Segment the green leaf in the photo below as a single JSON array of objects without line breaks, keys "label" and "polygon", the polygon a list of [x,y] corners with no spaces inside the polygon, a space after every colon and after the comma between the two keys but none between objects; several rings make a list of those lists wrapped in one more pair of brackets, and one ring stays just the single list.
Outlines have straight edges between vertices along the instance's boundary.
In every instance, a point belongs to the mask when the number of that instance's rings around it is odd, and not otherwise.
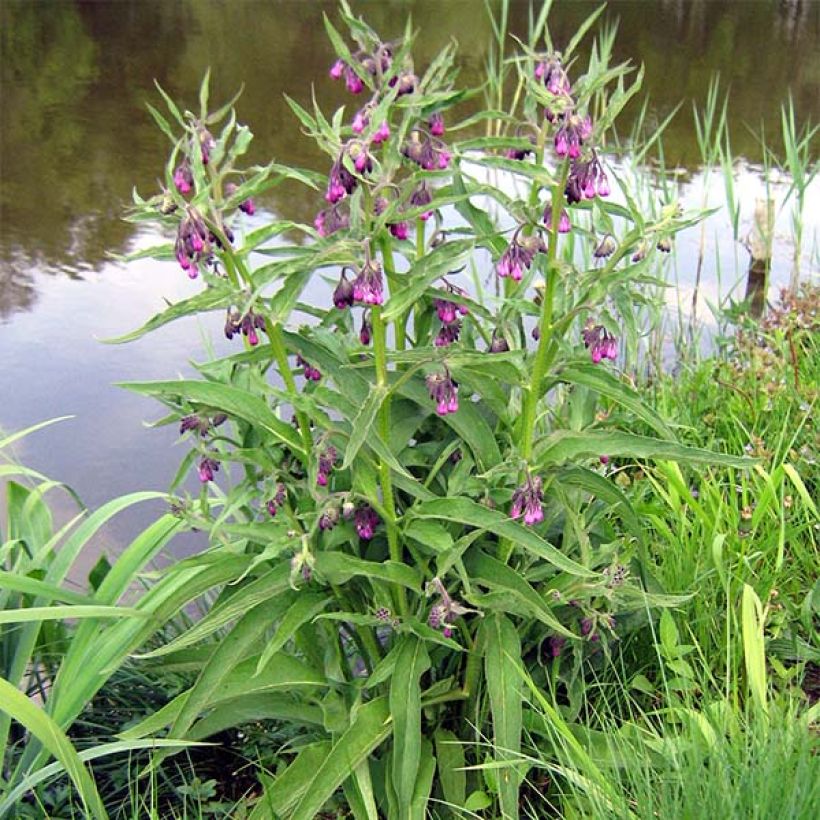
[{"label": "green leaf", "polygon": [[416,303],[425,292],[430,284],[457,267],[464,256],[472,250],[474,244],[472,238],[448,242],[440,246],[415,263],[407,276],[410,283],[391,296],[384,308],[382,315],[385,322],[394,320]]},{"label": "green leaf", "polygon": [[160,398],[180,398],[213,409],[222,411],[233,417],[242,419],[267,431],[278,440],[286,444],[296,453],[304,457],[304,452],[301,440],[293,427],[280,419],[270,408],[265,400],[255,393],[232,386],[192,380],[177,380],[179,381],[126,382],[119,385],[140,394]]},{"label": "green leaf", "polygon": [[346,448],[342,469],[347,469],[352,464],[362,445],[370,438],[374,421],[381,406],[387,394],[386,386],[376,385],[351,423],[352,432]]},{"label": "green leaf", "polygon": [[344,584],[353,577],[358,576],[399,584],[415,591],[420,591],[422,580],[420,574],[413,567],[393,561],[373,562],[338,552],[321,552],[315,556],[315,571],[330,584],[339,585]]},{"label": "green leaf", "polygon": [[611,399],[625,407],[646,423],[663,439],[674,440],[674,434],[665,423],[640,397],[637,393],[605,369],[591,364],[574,363],[563,367],[557,375],[557,379],[573,384],[583,385],[606,397]]},{"label": "green leaf", "polygon": [[233,295],[226,287],[210,285],[207,289],[193,296],[171,305],[165,310],[155,315],[139,328],[120,336],[101,340],[107,344],[120,344],[136,340],[164,325],[183,317],[221,308],[227,308],[231,303]]},{"label": "green leaf", "polygon": [[325,595],[317,593],[301,593],[289,608],[277,627],[276,632],[266,647],[259,660],[256,672],[257,675],[263,670],[273,656],[280,651],[302,625],[313,620],[332,600]]},{"label": "green leaf", "polygon": [[[284,653],[279,653],[260,675],[253,675],[259,660],[256,656],[243,660],[227,671],[209,699],[209,708],[231,701],[235,701],[273,692],[291,693],[294,689],[327,687],[326,678],[304,663]],[[119,737],[127,740],[145,737],[158,732],[177,721],[189,697],[189,690],[185,690],[171,701],[136,725],[120,733]],[[305,712],[305,720],[310,716],[311,712]]]},{"label": "green leaf", "polygon": [[439,779],[445,801],[453,806],[458,807],[464,806],[466,799],[466,778],[464,753],[462,744],[453,732],[445,729],[438,729],[434,736]]},{"label": "green leaf", "polygon": [[[485,673],[493,724],[494,755],[497,762],[515,761],[520,754],[522,726],[522,704],[523,696],[520,678],[516,667],[521,661],[521,648],[518,633],[512,622],[501,613],[494,613],[487,618],[483,626],[486,641],[485,656]],[[518,799],[519,778],[517,770],[512,764],[498,770],[501,813],[506,818],[518,818]]]},{"label": "green leaf", "polygon": [[568,558],[529,528],[512,520],[505,514],[497,510],[491,510],[467,498],[442,498],[434,500],[422,502],[413,507],[407,516],[422,518],[431,518],[457,522],[486,530],[513,542],[528,552],[547,561],[557,568],[574,576],[591,578],[597,576],[594,572]]},{"label": "green leaf", "polygon": [[377,747],[390,735],[391,727],[387,697],[381,697],[360,707],[349,728],[337,739],[324,759],[291,787],[300,791],[303,795],[289,816],[289,820],[313,820],[327,800],[345,780],[353,774],[360,763],[368,758]]},{"label": "green leaf", "polygon": [[411,538],[435,552],[440,553],[446,552],[453,547],[453,538],[445,527],[430,520],[417,519],[411,518],[404,531],[405,536]]},{"label": "green leaf", "polygon": [[420,677],[430,667],[430,661],[423,641],[413,636],[406,636],[402,640],[391,682],[389,697],[390,712],[393,722],[393,737],[392,780],[400,805],[407,806],[411,804],[421,759],[421,696]]},{"label": "green leaf", "polygon": [[67,605],[65,606],[41,607],[32,607],[0,611],[0,624],[10,623],[37,622],[45,620],[56,620],[86,618],[113,618],[146,617],[146,615],[138,610],[121,607],[115,607],[92,605]]},{"label": "green leaf", "polygon": [[742,630],[744,654],[744,661],[749,687],[751,691],[753,700],[758,709],[764,714],[768,713],[766,664],[763,608],[759,598],[753,588],[749,584],[744,584],[742,600]]},{"label": "green leaf", "polygon": [[757,463],[756,459],[709,451],[672,442],[618,431],[587,430],[579,432],[559,430],[543,438],[536,447],[536,458],[539,468],[554,464],[586,458],[598,458],[602,453],[614,457],[624,457],[658,459],[669,459],[683,463],[702,464],[748,468]]},{"label": "green leaf", "polygon": [[104,820],[108,817],[91,774],[82,761],[67,736],[53,720],[29,698],[5,680],[0,677],[0,709],[24,726],[62,765],[77,789],[87,811],[100,820]]},{"label": "green leaf", "polygon": [[572,638],[576,636],[553,615],[546,601],[519,573],[500,561],[480,551],[469,554],[464,560],[464,564],[472,580],[493,590],[501,591],[512,595],[524,613],[539,620],[560,635]]}]

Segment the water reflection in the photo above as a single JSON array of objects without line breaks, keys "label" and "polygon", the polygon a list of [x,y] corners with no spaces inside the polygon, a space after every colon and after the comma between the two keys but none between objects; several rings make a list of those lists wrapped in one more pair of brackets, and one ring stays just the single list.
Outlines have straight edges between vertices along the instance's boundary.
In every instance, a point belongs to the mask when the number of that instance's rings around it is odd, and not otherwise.
[{"label": "water reflection", "polygon": [[[31,267],[77,275],[100,267],[108,251],[126,250],[134,229],[118,218],[132,188],[152,190],[164,159],[165,143],[145,111],[144,102],[154,98],[154,77],[174,95],[190,100],[207,65],[212,66],[215,98],[224,98],[245,83],[240,112],[257,135],[252,160],[264,161],[271,157],[324,168],[324,158],[302,138],[281,93],[305,100],[314,81],[319,103],[329,108],[344,100],[338,88],[325,80],[329,54],[321,13],[335,11],[333,2],[222,2],[141,0],[83,3],[6,0],[0,5],[4,115],[0,129],[1,192],[0,199],[0,264],[4,285],[0,290],[0,317],[32,305]],[[792,90],[800,116],[820,118],[820,4],[767,2],[718,3],[695,0],[612,2],[606,17],[620,20],[615,57],[646,64],[645,90],[652,101],[650,128],[682,100],[703,100],[710,76],[718,70],[730,91],[734,151],[756,160],[761,148],[745,125],[763,123],[776,144],[779,102]],[[463,83],[477,82],[491,31],[480,4],[471,0],[444,3],[418,0],[411,2],[365,2],[356,4],[376,29],[395,36],[406,13],[411,13],[420,31],[416,60],[422,66],[454,35],[461,44]],[[699,158],[690,119],[684,111],[670,126],[665,146],[668,163],[696,167]],[[596,2],[556,3],[552,24],[556,43],[565,42]],[[310,218],[315,204],[304,188],[273,191],[265,204],[304,220]],[[511,30],[525,32],[527,3],[512,3]]]},{"label": "water reflection", "polygon": [[[334,13],[335,3],[192,0],[122,0],[107,2],[1,0],[0,5],[0,87],[3,97],[0,143],[0,425],[13,430],[55,415],[76,413],[76,420],[44,431],[21,446],[18,454],[36,468],[70,483],[92,507],[129,490],[166,487],[182,454],[173,429],[146,430],[140,420],[161,415],[156,405],[111,386],[117,380],[171,378],[184,367],[186,358],[205,359],[200,337],[213,337],[220,346],[221,316],[182,322],[124,348],[103,346],[96,340],[132,329],[164,304],[188,296],[195,288],[173,264],[141,263],[125,269],[106,257],[155,240],[120,219],[133,185],[146,194],[154,190],[166,157],[167,143],[145,110],[145,101],[155,102],[154,77],[175,97],[192,102],[205,67],[212,67],[214,99],[225,99],[245,83],[238,111],[256,135],[250,162],[276,160],[326,169],[326,158],[303,138],[282,94],[308,101],[311,81],[325,111],[350,100],[326,76],[330,55],[321,13]],[[731,93],[733,150],[754,162],[760,159],[760,145],[745,126],[763,123],[776,148],[780,101],[792,90],[799,118],[820,120],[820,3],[716,2],[697,0],[637,0],[611,3],[605,19],[621,19],[615,57],[645,63],[651,128],[681,100],[703,102],[710,76],[717,70]],[[479,0],[375,0],[353,3],[386,38],[399,34],[408,11],[421,31],[415,55],[420,68],[454,35],[461,44],[463,84],[477,83],[491,31]],[[724,213],[710,220],[702,304],[713,302],[732,285],[731,272],[746,274],[747,256],[735,241]],[[686,110],[670,126],[665,144],[667,164],[696,170],[699,158],[690,119]],[[303,222],[312,220],[318,198],[302,187],[274,189],[259,206]],[[551,25],[557,43],[563,43],[598,2],[556,2]],[[699,239],[695,232],[680,242],[678,277],[685,302],[690,303]],[[748,222],[761,186],[756,170],[739,166],[737,190]],[[693,208],[702,202],[703,177],[693,172],[679,190]],[[512,3],[511,30],[525,33],[528,2]],[[816,205],[811,227],[807,226],[806,267],[818,265],[809,248],[817,225]],[[140,521],[138,510],[111,539],[117,542]],[[722,196],[720,180],[710,180],[710,205]],[[780,282],[782,261],[774,260],[773,277]],[[806,201],[818,202],[817,185]]]}]

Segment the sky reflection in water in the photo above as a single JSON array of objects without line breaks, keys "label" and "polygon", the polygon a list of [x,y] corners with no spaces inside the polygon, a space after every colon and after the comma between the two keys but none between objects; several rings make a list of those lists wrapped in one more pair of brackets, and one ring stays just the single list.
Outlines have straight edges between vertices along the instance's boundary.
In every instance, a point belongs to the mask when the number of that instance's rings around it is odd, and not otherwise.
[{"label": "sky reflection in water", "polygon": [[[164,299],[176,301],[199,289],[174,264],[138,262],[126,267],[109,261],[105,255],[157,243],[119,218],[134,185],[147,196],[161,175],[167,144],[146,113],[145,101],[155,102],[154,77],[173,95],[190,101],[207,64],[213,69],[213,99],[223,99],[245,82],[238,115],[256,133],[251,162],[274,158],[326,170],[327,160],[301,136],[281,92],[305,101],[311,80],[325,111],[350,100],[325,77],[331,56],[321,22],[321,11],[333,12],[333,3],[231,3],[147,0],[88,4],[5,0],[0,6],[0,81],[5,105],[0,132],[0,426],[10,431],[56,415],[73,414],[77,417],[36,434],[15,448],[20,460],[73,486],[91,507],[129,490],[166,488],[187,447],[176,446],[176,428],[147,429],[142,421],[161,417],[161,406],[112,386],[115,381],[169,378],[192,371],[187,362],[206,358],[206,339],[218,355],[234,349],[222,336],[223,315],[180,321],[125,347],[102,345],[98,340],[131,330],[163,307]],[[804,3],[789,7],[777,2],[708,3],[690,0],[612,3],[606,19],[621,18],[617,57],[645,63],[651,123],[659,122],[682,99],[685,105],[665,136],[666,164],[686,169],[678,188],[684,206],[699,207],[707,183],[709,205],[722,205],[725,196],[719,171],[706,181],[697,168],[698,155],[689,109],[693,99],[702,104],[711,74],[718,70],[731,95],[732,150],[749,159],[736,165],[735,186],[742,207],[740,236],[749,232],[756,199],[764,194],[759,172],[760,148],[748,125],[758,131],[761,121],[778,151],[779,104],[791,88],[800,118],[820,119],[820,3]],[[375,28],[390,37],[409,10],[421,32],[415,59],[421,68],[453,34],[462,43],[462,82],[477,81],[491,28],[471,2],[354,2]],[[734,285],[740,298],[749,255],[735,242],[725,210],[708,220],[700,316]],[[298,221],[311,222],[320,199],[306,189],[275,190],[260,206]],[[680,238],[674,264],[683,305],[690,306],[701,230],[696,228]],[[816,180],[807,197],[803,271],[817,273],[820,189]],[[773,283],[787,282],[791,266],[790,205],[778,213]],[[563,42],[596,3],[557,3],[552,30],[557,43]],[[101,550],[113,550],[145,517],[137,510],[110,528]],[[526,3],[513,5],[512,29],[522,33],[526,26]],[[774,189],[782,199],[786,180]]]}]

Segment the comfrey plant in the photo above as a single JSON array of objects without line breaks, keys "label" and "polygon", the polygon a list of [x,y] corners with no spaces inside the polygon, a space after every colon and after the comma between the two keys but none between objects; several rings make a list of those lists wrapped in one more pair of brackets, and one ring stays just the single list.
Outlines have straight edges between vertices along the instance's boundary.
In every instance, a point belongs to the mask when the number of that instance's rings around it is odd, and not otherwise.
[{"label": "comfrey plant", "polygon": [[[577,715],[584,664],[606,662],[624,633],[676,599],[648,586],[652,571],[645,533],[629,501],[610,476],[620,462],[649,458],[745,463],[682,446],[618,371],[618,340],[656,260],[656,245],[693,221],[670,202],[652,222],[636,211],[626,190],[619,205],[606,199],[619,182],[601,148],[608,127],[638,84],[625,88],[626,66],[609,66],[607,49],[596,46],[586,70],[574,56],[575,42],[559,55],[541,20],[514,63],[519,86],[512,111],[480,111],[458,122],[456,111],[476,96],[454,88],[454,48],[448,47],[424,70],[411,60],[412,32],[386,42],[341,4],[349,39],[326,23],[335,52],[326,82],[343,82],[352,102],[329,118],[290,101],[301,128],[328,156],[326,173],[281,166],[237,167],[252,135],[235,121],[231,103],[212,114],[204,81],[198,114],[183,113],[166,97],[170,118],[151,111],[173,143],[164,192],[136,203],[134,218],[158,221],[176,242],[162,253],[205,287],[153,319],[130,339],[183,315],[222,309],[236,353],[198,366],[203,379],[129,385],[168,404],[192,449],[179,475],[192,468],[203,487],[198,499],[179,499],[176,514],[211,535],[211,549],[184,562],[186,570],[220,590],[208,615],[185,634],[152,654],[180,658],[209,636],[221,636],[195,657],[196,682],[166,709],[124,734],[135,739],[166,730],[171,738],[198,738],[248,719],[289,721],[299,734],[298,755],[265,789],[258,816],[313,818],[340,787],[355,817],[423,817],[427,807],[488,807],[505,817],[517,817],[527,770],[519,755],[525,725],[534,727],[521,672],[541,686],[563,684]],[[314,190],[317,214],[312,227],[254,212],[254,197],[284,181]],[[657,439],[627,432],[636,417],[656,431]],[[282,241],[300,231],[307,242]],[[310,320],[294,327],[295,310]]]}]

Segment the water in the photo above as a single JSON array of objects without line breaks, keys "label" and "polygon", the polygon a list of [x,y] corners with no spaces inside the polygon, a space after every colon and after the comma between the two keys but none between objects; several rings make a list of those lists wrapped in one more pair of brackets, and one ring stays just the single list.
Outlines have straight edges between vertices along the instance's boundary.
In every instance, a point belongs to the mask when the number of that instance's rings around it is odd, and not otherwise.
[{"label": "water", "polygon": [[[325,78],[331,56],[322,25],[322,12],[334,13],[334,3],[125,0],[89,3],[3,0],[0,6],[0,88],[3,98],[0,150],[0,426],[11,431],[57,415],[73,414],[75,418],[33,435],[15,448],[20,460],[73,486],[91,507],[133,489],[166,488],[184,451],[173,428],[147,429],[142,422],[161,417],[161,407],[112,385],[115,381],[172,378],[189,371],[188,360],[205,358],[204,340],[212,339],[217,350],[227,350],[218,315],[176,323],[130,346],[106,346],[98,340],[131,330],[170,301],[189,295],[195,288],[174,265],[141,262],[125,267],[107,258],[157,241],[120,218],[133,186],[145,194],[153,191],[165,159],[166,141],[145,111],[146,101],[157,102],[154,77],[176,98],[191,104],[205,67],[212,67],[213,99],[225,99],[244,82],[238,113],[257,135],[250,161],[291,161],[325,170],[326,159],[304,140],[281,94],[307,101],[312,81],[325,111],[347,101],[338,86]],[[761,194],[759,142],[748,126],[763,128],[778,151],[779,104],[791,91],[799,117],[820,120],[820,4],[803,2],[699,2],[692,0],[613,2],[604,19],[621,19],[615,56],[645,64],[651,121],[658,122],[683,99],[685,108],[669,128],[665,141],[667,165],[681,169],[680,192],[686,205],[698,207],[707,185],[710,204],[722,202],[723,184],[717,174],[708,179],[698,170],[699,155],[688,111],[693,100],[703,104],[710,76],[719,70],[724,88],[731,87],[732,149],[746,160],[735,169],[741,201],[741,234],[749,230],[755,199]],[[492,32],[480,1],[354,3],[387,38],[398,34],[409,11],[421,33],[414,54],[420,68],[454,35],[461,43],[463,82],[475,82]],[[722,212],[708,222],[701,310],[724,295],[748,262]],[[260,206],[300,221],[311,221],[318,202],[306,189],[274,190]],[[557,2],[551,26],[556,43],[564,42],[596,3]],[[681,240],[677,264],[684,304],[689,303],[700,234],[695,231]],[[789,278],[788,208],[779,214],[774,282]],[[804,270],[816,269],[817,184],[808,198]],[[113,552],[146,516],[136,510],[109,529],[99,549]],[[511,28],[523,34],[526,27],[526,3],[513,3]]]}]

